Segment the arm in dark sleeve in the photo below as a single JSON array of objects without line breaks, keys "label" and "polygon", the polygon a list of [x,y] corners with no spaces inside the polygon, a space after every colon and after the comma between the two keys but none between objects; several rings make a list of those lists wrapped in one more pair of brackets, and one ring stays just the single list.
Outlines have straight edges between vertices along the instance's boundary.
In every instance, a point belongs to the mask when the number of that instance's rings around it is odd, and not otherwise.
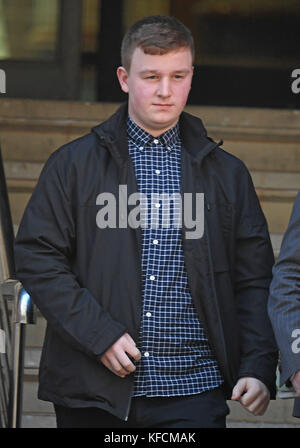
[{"label": "arm in dark sleeve", "polygon": [[272,267],[274,263],[274,258],[267,225],[248,170],[247,170],[241,178],[240,188],[241,194],[240,200],[242,205],[238,223],[236,239],[236,249],[235,292],[240,329],[241,345],[241,354],[240,377],[254,377],[265,383],[274,398],[276,389],[276,369],[278,357],[278,352],[271,324],[267,311],[267,303],[269,287],[272,275]]},{"label": "arm in dark sleeve", "polygon": [[279,256],[277,261],[273,269],[273,279],[270,287],[270,291],[268,307],[269,314],[273,327],[278,346],[280,350],[281,385],[285,383],[293,373],[300,369],[300,192],[296,199],[288,226],[283,239]]},{"label": "arm in dark sleeve", "polygon": [[126,328],[110,316],[88,290],[80,285],[71,269],[71,261],[75,251],[76,243],[76,227],[73,209],[75,205],[71,202],[72,180],[72,175],[68,164],[67,151],[58,150],[50,158],[44,168],[26,209],[20,225],[15,244],[16,277],[20,280],[47,321],[66,343],[96,359],[108,349],[120,336],[126,332]]}]

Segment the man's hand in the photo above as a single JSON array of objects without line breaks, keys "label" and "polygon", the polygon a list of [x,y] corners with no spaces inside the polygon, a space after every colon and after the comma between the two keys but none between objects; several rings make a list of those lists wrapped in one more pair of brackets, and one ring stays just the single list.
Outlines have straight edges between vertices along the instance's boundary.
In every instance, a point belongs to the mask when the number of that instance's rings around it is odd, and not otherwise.
[{"label": "man's hand", "polygon": [[102,363],[110,370],[115,374],[123,378],[136,370],[136,367],[127,355],[128,355],[137,361],[141,359],[141,354],[139,350],[138,350],[134,341],[128,333],[126,333],[113,344],[104,354],[101,358]]},{"label": "man's hand", "polygon": [[300,397],[300,370],[298,370],[295,374],[295,375],[291,381],[296,392]]},{"label": "man's hand", "polygon": [[270,394],[268,388],[259,380],[255,378],[248,377],[244,377],[239,379],[233,390],[231,399],[235,401],[239,401],[247,410],[255,415],[263,415],[267,409],[270,399]]}]

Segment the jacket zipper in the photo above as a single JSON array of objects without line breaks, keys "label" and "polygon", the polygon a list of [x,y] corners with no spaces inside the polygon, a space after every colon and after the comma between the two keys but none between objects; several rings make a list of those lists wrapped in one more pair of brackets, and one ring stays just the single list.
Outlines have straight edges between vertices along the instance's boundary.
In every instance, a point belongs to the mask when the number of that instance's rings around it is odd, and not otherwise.
[{"label": "jacket zipper", "polygon": [[[135,230],[137,232],[138,248],[139,263],[138,264],[139,273],[140,285],[140,299],[141,301],[142,302],[143,295],[142,284],[143,284],[142,279],[142,248],[141,231],[139,228]],[[131,406],[133,390],[134,388],[134,380],[133,380],[129,396],[129,399],[126,412],[125,421],[128,421]],[[143,304],[143,303],[141,303],[140,318],[140,324],[138,329],[137,330],[137,337],[139,340],[139,335],[141,324],[141,315]],[[134,178],[135,186],[136,191],[138,191],[137,179],[136,178],[135,171],[133,177]],[[127,184],[128,182],[128,160],[127,163]]]},{"label": "jacket zipper", "polygon": [[[221,343],[225,354],[225,358],[227,359],[227,353],[226,346],[225,344],[223,330],[222,332],[222,339]],[[183,225],[181,227],[182,237],[183,247],[185,253],[186,242],[184,236],[184,232]],[[207,210],[209,213],[211,210],[211,206],[206,196],[204,196],[204,199]],[[181,193],[183,196],[183,165],[183,161],[182,160],[181,167],[182,171],[181,176]],[[201,320],[201,321],[204,328],[206,332],[208,339],[209,337],[209,332],[207,328],[207,326],[204,319]],[[206,238],[207,239],[208,249],[209,258],[211,254],[210,246],[210,242],[209,233]],[[213,283],[213,295],[216,301],[216,295],[215,286]],[[219,146],[224,142],[220,141],[219,143],[215,145],[215,147]],[[228,377],[225,375],[227,374],[223,375],[224,379]],[[195,179],[197,179],[197,176],[195,176]],[[198,316],[200,320],[200,316],[198,315]],[[206,190],[204,189],[203,193]],[[206,223],[205,226],[206,228]],[[196,307],[195,303],[194,304]]]},{"label": "jacket zipper", "polygon": [[[141,242],[139,237],[139,243],[138,248],[140,261],[139,266],[140,285],[140,295],[141,299],[143,297],[142,292],[143,294],[142,287],[142,273],[141,264],[142,260],[141,251]],[[127,421],[129,416],[131,406],[133,389],[134,389],[134,380],[130,391],[129,399],[126,412],[125,421]],[[137,337],[139,337],[139,330],[137,333]],[[140,305],[143,306],[143,305],[144,304]],[[139,235],[140,237],[140,232]]]},{"label": "jacket zipper", "polygon": [[128,420],[131,406],[132,398],[133,387],[132,385],[129,397],[129,399],[126,411],[125,419],[126,423]]},{"label": "jacket zipper", "polygon": [[[138,235],[138,243],[139,241],[138,248],[140,261],[139,266],[140,286],[140,296],[142,299],[142,281],[141,262],[142,262],[141,247],[140,232]],[[134,380],[130,389],[129,397],[126,410],[125,417],[124,421],[128,421],[131,406],[133,390],[134,388]],[[112,142],[111,142],[103,135],[100,136],[101,140],[106,144],[106,146],[112,147]],[[136,177],[133,178],[135,178],[135,183],[136,189],[138,192]],[[127,183],[128,181],[128,169],[127,171]],[[127,168],[128,166],[128,161],[124,162],[127,163]],[[111,153],[113,152],[112,150]]]}]

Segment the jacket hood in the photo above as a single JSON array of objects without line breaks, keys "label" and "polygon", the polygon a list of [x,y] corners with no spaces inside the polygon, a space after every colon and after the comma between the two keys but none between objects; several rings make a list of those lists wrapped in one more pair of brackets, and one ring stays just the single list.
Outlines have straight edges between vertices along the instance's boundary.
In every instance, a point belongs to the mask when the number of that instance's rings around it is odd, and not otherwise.
[{"label": "jacket hood", "polygon": [[[201,163],[205,157],[217,148],[222,145],[222,141],[217,143],[207,136],[207,132],[203,124],[201,119],[183,111],[179,119],[180,133],[183,146],[195,161],[197,163]],[[129,155],[128,148],[127,132],[126,127],[126,122],[128,114],[128,102],[122,104],[116,112],[104,122],[92,128],[92,130],[100,139],[105,141],[113,156],[119,159],[127,160]]]}]

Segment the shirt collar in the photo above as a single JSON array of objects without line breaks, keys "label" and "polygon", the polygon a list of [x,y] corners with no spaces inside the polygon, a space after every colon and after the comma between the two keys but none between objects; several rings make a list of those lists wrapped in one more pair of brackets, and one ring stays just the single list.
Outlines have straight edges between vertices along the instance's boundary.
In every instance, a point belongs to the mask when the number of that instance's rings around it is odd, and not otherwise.
[{"label": "shirt collar", "polygon": [[179,125],[178,123],[172,128],[168,130],[162,134],[156,137],[154,137],[150,134],[141,128],[128,116],[127,121],[127,133],[130,138],[135,141],[138,146],[146,146],[144,145],[155,143],[155,140],[158,140],[162,145],[167,147],[169,150],[173,149],[175,144],[179,139]]}]

